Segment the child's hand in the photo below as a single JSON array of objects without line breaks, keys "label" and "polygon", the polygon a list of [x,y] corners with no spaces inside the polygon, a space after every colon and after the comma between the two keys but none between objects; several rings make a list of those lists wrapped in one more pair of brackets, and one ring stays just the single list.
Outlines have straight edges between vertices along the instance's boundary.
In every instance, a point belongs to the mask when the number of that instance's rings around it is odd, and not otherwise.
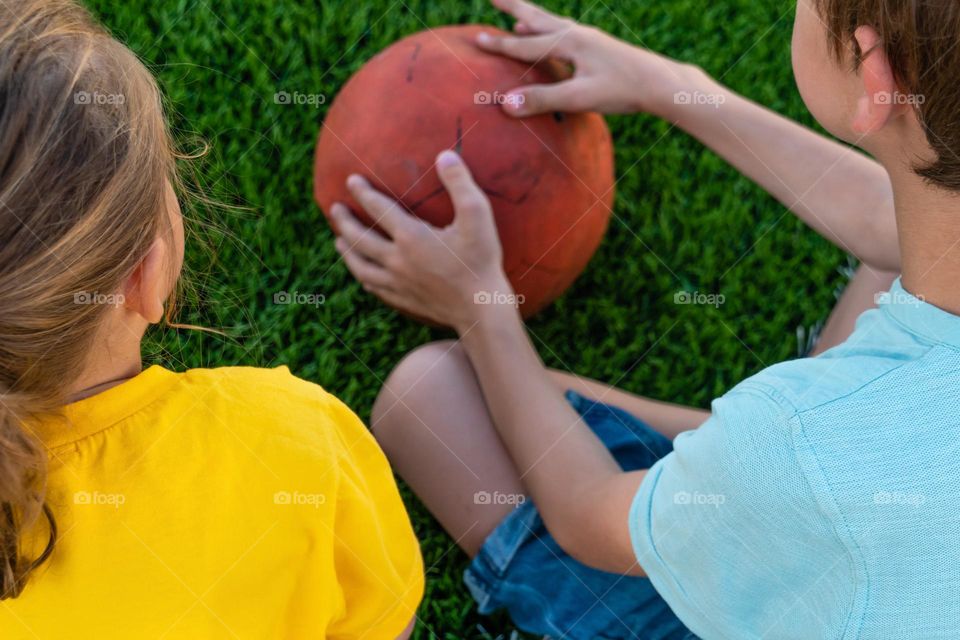
[{"label": "child's hand", "polygon": [[483,290],[510,294],[510,287],[502,268],[502,252],[491,206],[484,192],[477,186],[462,159],[451,150],[438,155],[436,166],[441,181],[451,196],[455,209],[455,222],[441,230],[412,216],[391,198],[373,189],[365,179],[356,175],[349,177],[347,184],[353,196],[389,237],[384,236],[360,223],[345,205],[337,202],[330,211],[340,235],[335,245],[351,272],[365,288],[393,306],[460,331],[470,328],[483,305],[476,305],[475,295]]},{"label": "child's hand", "polygon": [[503,109],[511,115],[522,117],[550,111],[624,113],[644,111],[665,117],[672,104],[674,94],[688,87],[691,68],[647,50],[635,47],[598,30],[552,14],[525,0],[492,0],[494,5],[518,19],[515,28],[518,36],[499,36],[484,33],[478,36],[477,45],[482,49],[534,64],[547,58],[557,58],[573,64],[575,71],[572,79],[549,85],[530,85],[515,89],[510,93],[522,95],[523,100],[505,100]]}]

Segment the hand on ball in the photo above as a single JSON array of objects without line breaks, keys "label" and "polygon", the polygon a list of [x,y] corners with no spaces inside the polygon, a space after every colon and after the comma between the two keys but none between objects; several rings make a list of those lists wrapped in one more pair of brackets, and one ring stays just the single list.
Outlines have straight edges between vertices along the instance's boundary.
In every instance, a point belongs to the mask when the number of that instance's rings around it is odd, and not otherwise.
[{"label": "hand on ball", "polygon": [[602,31],[553,14],[525,0],[492,0],[495,6],[516,18],[515,36],[501,36],[485,33],[478,35],[477,45],[482,49],[534,64],[551,57],[570,63],[574,68],[574,75],[569,80],[547,85],[530,85],[513,89],[508,95],[520,97],[503,101],[503,108],[510,116],[523,117],[553,111],[577,112],[630,113],[643,111],[666,116],[676,91],[681,91],[688,85],[691,68],[648,50],[633,46]]},{"label": "hand on ball", "polygon": [[490,203],[484,192],[478,187],[465,163],[454,151],[445,151],[437,157],[436,170],[454,205],[455,221],[445,228],[437,228],[412,216],[395,200],[376,190],[362,176],[352,175],[346,183],[354,198],[385,232],[386,236],[358,221],[343,203],[335,203],[331,212],[339,234],[336,245],[348,268],[364,287],[391,305],[462,332],[470,327],[481,310],[476,303],[477,296],[484,292],[510,293],[510,286],[502,267],[502,252]]}]

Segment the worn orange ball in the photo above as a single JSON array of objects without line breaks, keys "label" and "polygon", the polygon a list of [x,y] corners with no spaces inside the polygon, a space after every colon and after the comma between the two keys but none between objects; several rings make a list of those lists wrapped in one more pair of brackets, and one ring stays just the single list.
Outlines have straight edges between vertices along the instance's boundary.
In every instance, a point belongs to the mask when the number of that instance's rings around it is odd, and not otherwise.
[{"label": "worn orange ball", "polygon": [[346,202],[367,224],[372,224],[346,191],[345,180],[352,172],[366,176],[375,187],[399,200],[411,213],[441,228],[453,221],[453,207],[436,174],[434,164],[437,154],[444,149],[458,150],[492,203],[504,252],[504,268],[518,296],[525,318],[537,312],[563,293],[582,272],[602,240],[610,218],[614,196],[614,164],[612,142],[603,117],[596,113],[574,114],[554,113],[521,119],[509,118],[500,107],[509,90],[525,85],[555,82],[568,72],[564,66],[548,60],[535,66],[481,51],[473,42],[480,31],[496,32],[496,28],[472,25],[446,27],[417,33],[395,43],[368,62],[348,81],[331,105],[319,137],[315,161],[315,199],[328,217],[333,202]]}]

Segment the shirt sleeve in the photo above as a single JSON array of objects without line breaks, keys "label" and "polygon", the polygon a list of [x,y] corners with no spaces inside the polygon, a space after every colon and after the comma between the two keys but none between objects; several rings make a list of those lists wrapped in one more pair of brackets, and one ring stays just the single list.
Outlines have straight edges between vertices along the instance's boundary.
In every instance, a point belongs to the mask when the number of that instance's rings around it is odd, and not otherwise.
[{"label": "shirt sleeve", "polygon": [[366,427],[347,407],[336,401],[334,409],[341,450],[334,533],[335,542],[334,557],[335,568],[344,606],[343,613],[330,624],[326,637],[331,639],[380,638],[392,640],[400,634],[414,617],[424,591],[424,570],[419,546],[387,460]]},{"label": "shirt sleeve", "polygon": [[818,629],[819,637],[840,637],[849,611],[854,581],[849,555],[817,501],[807,481],[793,447],[803,423],[789,407],[762,389],[742,385],[713,403],[711,418],[700,428],[677,437],[674,451],[649,470],[632,505],[629,524],[636,557],[658,591],[682,621],[701,638],[794,638],[798,629]]}]

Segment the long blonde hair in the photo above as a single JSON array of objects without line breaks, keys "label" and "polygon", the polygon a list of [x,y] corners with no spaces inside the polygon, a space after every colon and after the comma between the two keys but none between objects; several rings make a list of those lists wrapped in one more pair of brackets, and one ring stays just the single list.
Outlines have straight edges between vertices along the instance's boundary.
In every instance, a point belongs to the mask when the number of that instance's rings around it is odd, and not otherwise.
[{"label": "long blonde hair", "polygon": [[[163,111],[160,90],[151,74],[132,52],[108,34],[81,6],[69,0],[18,0],[0,3],[0,294],[0,599],[19,596],[31,572],[50,555],[56,541],[55,515],[45,503],[46,450],[30,430],[30,422],[55,412],[66,403],[64,384],[81,374],[107,306],[89,303],[92,295],[118,291],[168,222],[165,205],[167,179],[175,182],[175,155]],[[43,525],[50,532],[45,550],[31,558],[22,557],[24,534]]]}]

